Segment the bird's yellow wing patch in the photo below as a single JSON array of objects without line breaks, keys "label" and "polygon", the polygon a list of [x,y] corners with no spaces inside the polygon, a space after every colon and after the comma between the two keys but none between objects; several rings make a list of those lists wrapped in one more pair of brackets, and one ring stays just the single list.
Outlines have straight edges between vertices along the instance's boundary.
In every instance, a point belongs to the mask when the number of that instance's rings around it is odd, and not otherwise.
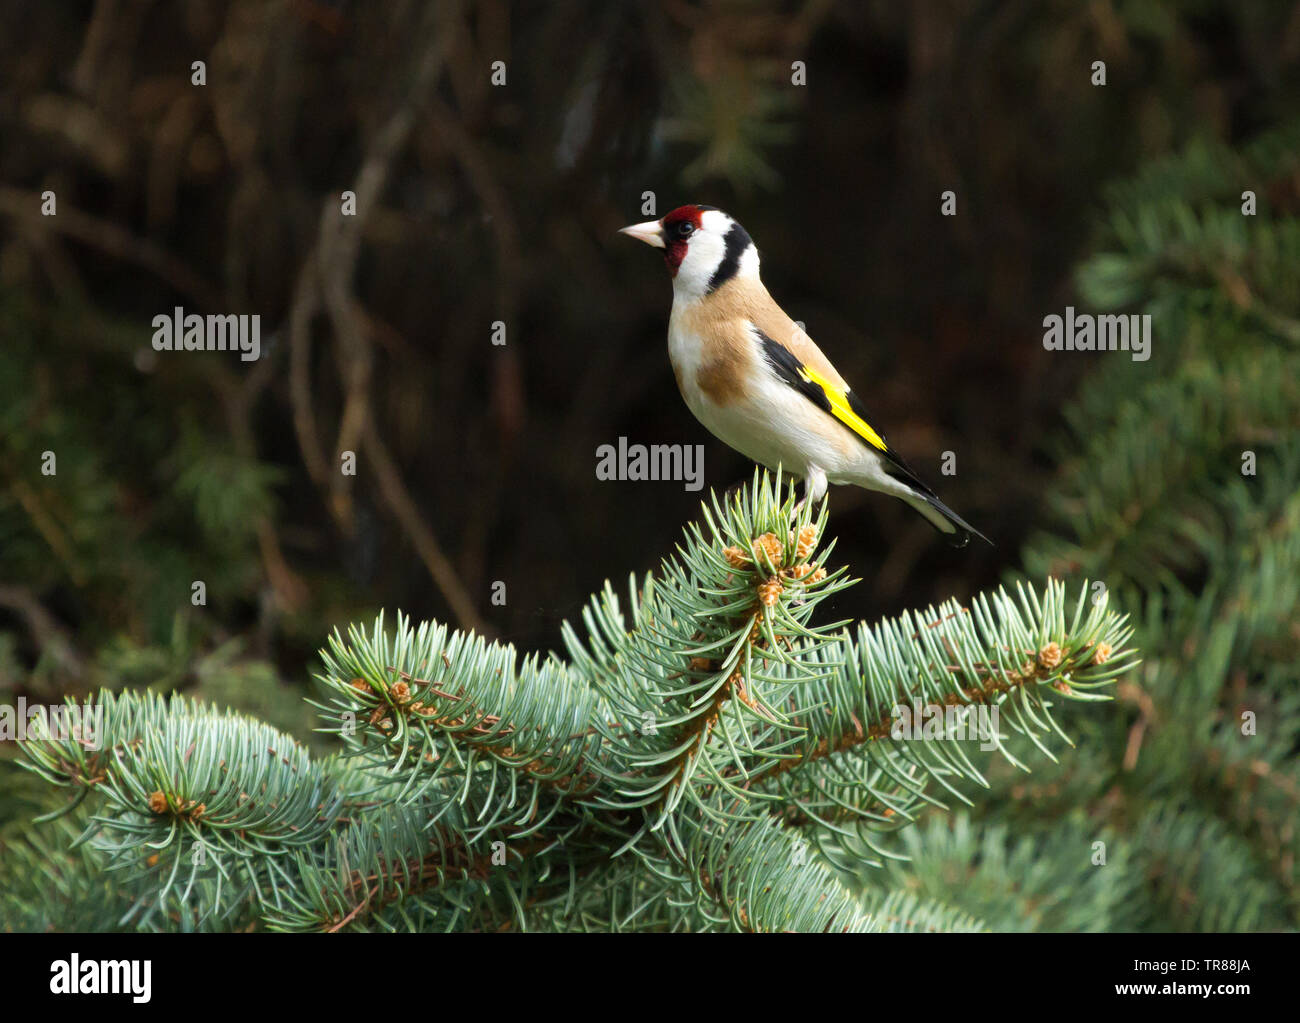
[{"label": "bird's yellow wing patch", "polygon": [[852,394],[836,387],[820,374],[805,364],[799,364],[798,373],[803,380],[816,386],[824,394],[833,415],[874,447],[883,452],[888,451],[888,447],[883,438],[852,408]]},{"label": "bird's yellow wing patch", "polygon": [[852,391],[838,386],[821,373],[806,364],[787,348],[776,342],[759,328],[753,327],[768,363],[779,378],[850,429],[868,444],[886,456],[890,461],[909,473],[905,465],[889,448],[883,437],[868,424],[864,407]]}]

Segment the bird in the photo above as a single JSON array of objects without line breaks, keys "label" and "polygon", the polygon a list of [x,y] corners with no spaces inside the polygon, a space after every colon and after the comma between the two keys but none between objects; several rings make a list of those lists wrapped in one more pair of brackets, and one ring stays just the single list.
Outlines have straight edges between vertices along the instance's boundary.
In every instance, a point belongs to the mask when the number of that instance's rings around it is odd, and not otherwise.
[{"label": "bird", "polygon": [[742,225],[717,207],[693,204],[679,207],[660,218],[622,228],[620,233],[666,251],[663,256],[674,283],[668,329],[669,357],[680,393],[692,413],[712,434],[743,455],[772,470],[780,468],[804,481],[804,501],[818,502],[826,493],[829,483],[854,485],[902,499],[927,519],[953,546],[964,547],[973,536],[992,542],[941,501],[872,425],[862,402],[811,338],[782,310],[761,281],[759,251]]}]

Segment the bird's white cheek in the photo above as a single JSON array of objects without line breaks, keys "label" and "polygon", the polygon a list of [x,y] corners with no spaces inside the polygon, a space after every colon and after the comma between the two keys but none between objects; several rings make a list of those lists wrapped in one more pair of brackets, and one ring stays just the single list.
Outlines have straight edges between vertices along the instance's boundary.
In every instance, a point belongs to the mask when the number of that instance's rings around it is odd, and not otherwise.
[{"label": "bird's white cheek", "polygon": [[674,287],[677,292],[690,296],[702,296],[706,292],[709,281],[725,256],[725,244],[722,238],[711,233],[701,232],[692,238],[674,281]]}]

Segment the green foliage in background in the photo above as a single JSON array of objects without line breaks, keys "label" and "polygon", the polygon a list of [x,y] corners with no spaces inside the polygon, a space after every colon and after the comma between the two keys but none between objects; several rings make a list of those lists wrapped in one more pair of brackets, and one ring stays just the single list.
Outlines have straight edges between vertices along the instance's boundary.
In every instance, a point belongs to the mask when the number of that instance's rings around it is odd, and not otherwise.
[{"label": "green foliage in background", "polygon": [[[1152,313],[1152,359],[1133,363],[1125,354],[1060,356],[1100,360],[1069,412],[1069,432],[1057,447],[1061,476],[1049,496],[1056,527],[1028,544],[1025,571],[1100,580],[1134,619],[1144,663],[1116,689],[1121,713],[1082,717],[1076,729],[1080,753],[1029,778],[996,772],[993,793],[953,830],[940,820],[908,837],[912,862],[859,873],[865,883],[963,907],[999,929],[1208,931],[1300,928],[1300,834],[1300,347],[1300,124],[1267,134],[1238,151],[1201,143],[1113,188],[1094,254],[1078,270],[1081,309]],[[1095,841],[1105,841],[1106,867],[1090,868]],[[1258,199],[1255,216],[1242,215],[1245,190]]]}]

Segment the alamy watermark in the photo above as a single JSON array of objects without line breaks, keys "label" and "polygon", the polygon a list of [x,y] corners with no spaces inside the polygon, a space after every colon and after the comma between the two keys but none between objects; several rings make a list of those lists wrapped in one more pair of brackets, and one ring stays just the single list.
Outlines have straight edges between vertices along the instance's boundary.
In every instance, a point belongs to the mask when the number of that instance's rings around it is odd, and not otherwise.
[{"label": "alamy watermark", "polygon": [[33,704],[29,706],[25,697],[19,697],[16,705],[0,705],[0,741],[57,740],[75,740],[87,749],[97,751],[103,746],[103,704],[49,705]]},{"label": "alamy watermark", "polygon": [[923,704],[914,700],[911,704],[895,705],[892,710],[891,737],[895,739],[918,741],[941,739],[979,741],[981,751],[990,751],[998,748],[999,707],[982,704]]},{"label": "alamy watermark", "polygon": [[659,481],[663,480],[686,481],[685,489],[692,492],[701,490],[704,484],[704,448],[703,444],[691,445],[628,445],[626,436],[619,436],[617,448],[612,444],[600,445],[596,451],[597,460],[596,475],[599,480]]},{"label": "alamy watermark", "polygon": [[239,351],[241,360],[248,362],[257,361],[260,356],[260,314],[232,314],[203,316],[195,313],[186,314],[182,307],[176,306],[171,315],[159,314],[152,319],[153,329],[152,346],[155,351]]},{"label": "alamy watermark", "polygon": [[76,995],[95,994],[131,995],[133,1003],[142,1004],[150,1002],[152,960],[110,960],[82,959],[76,952],[67,959],[54,960],[50,966],[51,976],[49,988],[51,993]]},{"label": "alamy watermark", "polygon": [[1064,317],[1052,313],[1043,319],[1043,347],[1049,351],[1131,351],[1133,361],[1146,361],[1150,358],[1152,335],[1150,314],[1137,315],[1075,313],[1074,306],[1067,306]]}]

